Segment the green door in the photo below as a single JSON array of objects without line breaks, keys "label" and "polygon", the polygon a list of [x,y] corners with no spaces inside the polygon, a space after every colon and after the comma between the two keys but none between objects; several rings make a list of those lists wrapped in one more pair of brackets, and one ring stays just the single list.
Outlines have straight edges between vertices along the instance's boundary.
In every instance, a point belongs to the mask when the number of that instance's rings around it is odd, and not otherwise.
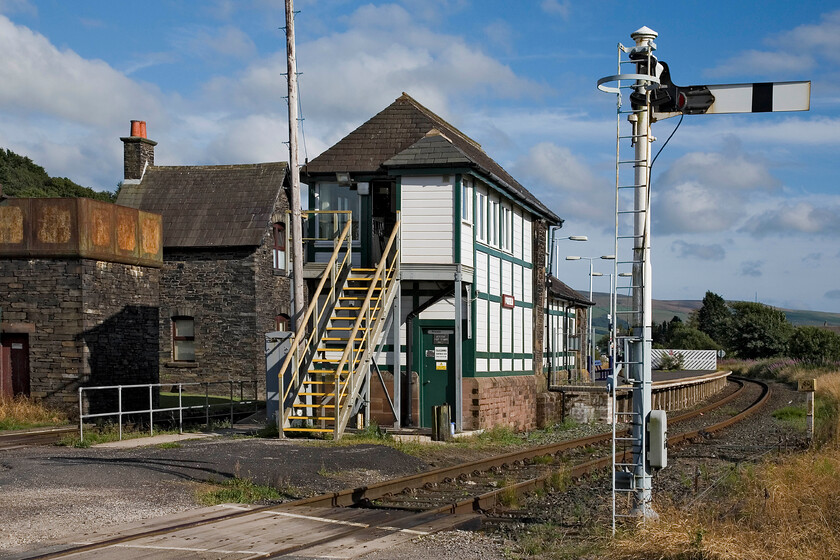
[{"label": "green door", "polygon": [[454,344],[454,329],[450,328],[430,327],[423,327],[422,332],[422,348],[421,353],[422,359],[420,375],[420,419],[422,427],[432,427],[432,407],[444,404],[449,404],[453,415],[455,402],[455,367]]}]

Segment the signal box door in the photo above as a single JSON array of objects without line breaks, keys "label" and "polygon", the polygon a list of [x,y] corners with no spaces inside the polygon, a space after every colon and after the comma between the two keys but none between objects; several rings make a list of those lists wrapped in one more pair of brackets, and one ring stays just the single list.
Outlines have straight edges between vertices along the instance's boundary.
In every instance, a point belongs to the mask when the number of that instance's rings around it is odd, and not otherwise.
[{"label": "signal box door", "polygon": [[455,395],[455,368],[454,345],[454,328],[429,328],[423,327],[422,332],[422,366],[420,374],[420,421],[422,427],[432,427],[432,407],[438,405],[449,404],[454,415]]}]

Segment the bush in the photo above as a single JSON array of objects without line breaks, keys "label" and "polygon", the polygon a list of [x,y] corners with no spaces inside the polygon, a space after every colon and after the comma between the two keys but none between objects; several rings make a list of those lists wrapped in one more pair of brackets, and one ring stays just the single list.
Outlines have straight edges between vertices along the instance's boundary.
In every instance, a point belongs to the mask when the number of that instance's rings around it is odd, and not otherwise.
[{"label": "bush", "polygon": [[684,355],[678,352],[673,355],[667,354],[663,355],[660,362],[660,370],[680,370],[684,369],[685,359]]},{"label": "bush", "polygon": [[814,326],[804,326],[796,328],[788,343],[790,357],[812,364],[824,364],[835,361],[840,360],[840,336],[833,332]]},{"label": "bush", "polygon": [[787,320],[786,316],[783,312],[762,304],[750,302],[732,302],[731,306],[734,311],[730,340],[731,347],[739,357],[752,359],[773,357],[785,354],[788,341],[793,331],[793,327]]}]

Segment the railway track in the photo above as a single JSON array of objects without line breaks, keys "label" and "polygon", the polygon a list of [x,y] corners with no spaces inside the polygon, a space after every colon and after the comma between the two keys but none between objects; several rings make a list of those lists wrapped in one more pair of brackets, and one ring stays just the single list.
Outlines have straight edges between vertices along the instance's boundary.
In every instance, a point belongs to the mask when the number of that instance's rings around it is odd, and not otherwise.
[{"label": "railway track", "polygon": [[16,431],[9,433],[0,433],[0,450],[8,450],[26,447],[44,445],[52,445],[56,443],[66,436],[73,435],[78,433],[78,428],[74,427],[62,426],[62,427]]},{"label": "railway track", "polygon": [[[217,508],[177,521],[158,521],[122,534],[94,539],[28,558],[113,558],[121,560],[144,557],[152,551],[155,558],[181,558],[189,550],[199,559],[210,553],[216,558],[272,558],[285,556],[346,558],[441,529],[476,524],[478,512],[490,511],[509,497],[539,488],[551,488],[557,476],[575,478],[610,465],[610,432],[567,442],[551,444],[464,464],[273,506]],[[760,395],[741,411],[722,422],[689,430],[669,437],[669,446],[674,446],[734,424],[759,409],[769,398],[769,386],[753,380],[732,379],[741,387],[725,398],[693,411],[670,419],[670,426],[686,422],[743,396],[748,384],[761,384]]]}]

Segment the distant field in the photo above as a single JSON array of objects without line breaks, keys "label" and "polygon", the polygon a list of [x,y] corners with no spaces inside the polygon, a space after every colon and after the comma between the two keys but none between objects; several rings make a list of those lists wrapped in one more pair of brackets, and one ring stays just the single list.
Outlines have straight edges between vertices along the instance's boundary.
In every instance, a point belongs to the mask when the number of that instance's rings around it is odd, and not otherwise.
[{"label": "distant field", "polygon": [[[678,316],[683,322],[688,321],[690,314],[701,307],[701,300],[661,300],[653,299],[653,322],[658,323],[671,320],[674,316]],[[840,314],[815,311],[783,309],[789,321],[793,324],[799,326],[809,325],[814,326],[824,326],[835,327],[840,331]],[[607,332],[607,315],[609,308],[609,294],[601,292],[594,292],[593,296],[596,306],[593,315],[593,323],[597,338]],[[619,307],[626,307],[629,302],[627,296],[619,296]]]}]

